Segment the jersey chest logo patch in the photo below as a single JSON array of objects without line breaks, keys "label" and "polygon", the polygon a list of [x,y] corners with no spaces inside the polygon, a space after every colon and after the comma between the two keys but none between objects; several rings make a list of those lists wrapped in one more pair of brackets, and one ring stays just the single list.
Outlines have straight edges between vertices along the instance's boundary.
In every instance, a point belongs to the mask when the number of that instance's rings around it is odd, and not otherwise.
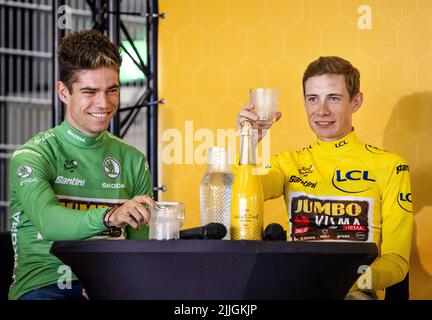
[{"label": "jersey chest logo patch", "polygon": [[313,165],[311,165],[308,167],[303,166],[298,169],[299,174],[305,177],[306,177],[313,172],[314,168],[313,169]]},{"label": "jersey chest logo patch", "polygon": [[373,208],[373,200],[368,198],[323,196],[319,197],[301,193],[290,193],[289,211],[290,231],[290,236],[293,241],[316,240],[336,240],[367,241],[372,239],[371,231],[373,228],[372,224]]},{"label": "jersey chest logo patch", "polygon": [[19,166],[16,172],[19,178],[26,178],[32,175],[33,171],[32,167],[28,166],[30,165],[22,164],[24,165]]},{"label": "jersey chest logo patch", "polygon": [[373,177],[372,172],[365,170],[341,170],[337,169],[334,173],[332,179],[332,185],[337,189],[343,192],[348,193],[359,193],[364,192],[371,189],[376,180]]},{"label": "jersey chest logo patch", "polygon": [[119,162],[113,158],[111,157],[107,157],[103,162],[103,169],[107,177],[111,179],[115,179],[120,175],[121,171],[121,167]]},{"label": "jersey chest logo patch", "polygon": [[69,170],[69,172],[73,173],[75,169],[76,170],[78,166],[78,162],[75,160],[65,160],[64,163],[64,168],[65,170]]}]

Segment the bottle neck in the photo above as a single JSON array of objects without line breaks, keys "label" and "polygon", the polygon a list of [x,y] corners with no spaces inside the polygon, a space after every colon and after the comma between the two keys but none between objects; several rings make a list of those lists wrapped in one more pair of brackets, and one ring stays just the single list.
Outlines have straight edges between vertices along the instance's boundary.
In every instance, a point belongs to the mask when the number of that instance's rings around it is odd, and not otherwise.
[{"label": "bottle neck", "polygon": [[240,158],[239,165],[255,165],[256,163],[255,155],[253,147],[252,138],[252,126],[250,122],[246,121],[241,124],[240,135]]}]

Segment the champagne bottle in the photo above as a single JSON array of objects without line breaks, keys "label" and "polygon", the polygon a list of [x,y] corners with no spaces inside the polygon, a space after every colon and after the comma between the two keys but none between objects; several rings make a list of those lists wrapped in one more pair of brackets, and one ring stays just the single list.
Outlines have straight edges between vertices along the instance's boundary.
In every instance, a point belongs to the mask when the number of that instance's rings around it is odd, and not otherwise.
[{"label": "champagne bottle", "polygon": [[246,121],[242,123],[240,134],[241,141],[240,146],[240,160],[237,172],[235,176],[232,189],[231,212],[231,240],[262,240],[264,201],[262,186],[259,176],[253,170],[256,166],[255,155],[252,146],[252,126],[250,122]]}]

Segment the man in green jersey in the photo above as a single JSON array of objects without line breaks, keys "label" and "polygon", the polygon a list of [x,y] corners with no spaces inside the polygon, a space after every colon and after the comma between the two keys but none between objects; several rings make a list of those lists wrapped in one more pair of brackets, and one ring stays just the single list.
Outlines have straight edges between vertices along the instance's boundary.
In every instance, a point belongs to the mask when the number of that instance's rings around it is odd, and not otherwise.
[{"label": "man in green jersey", "polygon": [[141,152],[106,131],[119,105],[119,70],[121,59],[118,48],[98,31],[89,30],[70,34],[64,38],[58,50],[60,69],[60,81],[56,83],[57,93],[66,107],[66,120],[58,126],[38,134],[15,151],[11,158],[9,175],[11,196],[10,205],[10,216],[12,240],[15,253],[13,280],[9,293],[9,299],[82,299],[82,286],[67,266],[49,253],[52,242],[58,240],[77,240],[93,238],[129,239],[148,239],[147,223],[151,217],[145,205],[153,206],[151,179],[147,160]]},{"label": "man in green jersey", "polygon": [[[357,69],[348,61],[339,57],[320,57],[308,66],[303,77],[303,89],[304,105],[310,127],[317,138],[315,143],[298,151],[284,151],[271,158],[268,174],[261,176],[265,200],[284,196],[288,215],[289,235],[290,241],[320,241],[373,242],[377,244],[379,255],[369,268],[359,267],[359,273],[365,271],[357,282],[353,285],[347,298],[384,298],[386,288],[403,280],[408,271],[413,220],[409,167],[405,160],[396,154],[373,147],[358,140],[352,124],[352,116],[362,105],[363,95],[360,91],[360,75]],[[272,124],[260,125],[253,105],[248,104],[243,107],[238,116],[238,123],[247,120],[252,121],[258,132],[258,140]]]}]

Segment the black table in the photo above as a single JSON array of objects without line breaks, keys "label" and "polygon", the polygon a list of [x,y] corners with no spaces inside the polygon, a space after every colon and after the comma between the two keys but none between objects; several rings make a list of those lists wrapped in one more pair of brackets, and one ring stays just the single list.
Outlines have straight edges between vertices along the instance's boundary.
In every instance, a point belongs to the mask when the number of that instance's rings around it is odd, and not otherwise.
[{"label": "black table", "polygon": [[282,299],[343,299],[349,289],[359,276],[358,270],[361,265],[368,265],[377,257],[377,246],[372,243],[316,242],[289,242],[202,240],[134,241],[91,240],[87,241],[66,241],[54,242],[50,252],[69,265],[75,274],[83,283],[91,299],[195,299],[199,300]]}]

